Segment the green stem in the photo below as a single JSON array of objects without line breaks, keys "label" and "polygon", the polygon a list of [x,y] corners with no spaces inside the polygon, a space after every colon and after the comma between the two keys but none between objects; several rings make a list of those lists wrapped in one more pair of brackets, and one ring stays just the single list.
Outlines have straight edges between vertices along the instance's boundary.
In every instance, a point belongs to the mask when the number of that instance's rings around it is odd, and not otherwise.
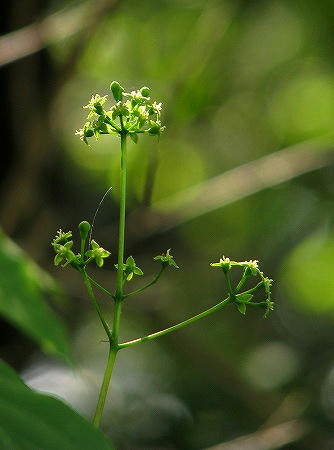
[{"label": "green stem", "polygon": [[126,167],[127,163],[126,158],[126,134],[123,132],[121,135],[121,154],[120,177],[120,205],[119,228],[118,255],[117,281],[116,292],[116,301],[119,300],[121,301],[123,296],[123,274],[124,252],[125,221],[126,190]]},{"label": "green stem", "polygon": [[104,292],[108,295],[112,297],[113,297],[113,295],[110,291],[105,288],[91,277],[88,274],[87,276],[88,280],[94,285],[98,288]]},{"label": "green stem", "polygon": [[115,301],[114,318],[112,335],[114,344],[118,344],[119,325],[121,313],[121,304],[124,297],[123,292],[123,283],[124,285],[123,276],[124,252],[125,228],[126,190],[127,165],[126,144],[126,132],[124,131],[122,117],[120,117],[123,132],[121,134],[121,153],[120,176],[120,207],[119,230],[118,255],[117,282],[115,296],[114,295]]},{"label": "green stem", "polygon": [[267,302],[266,301],[256,302],[249,301],[247,302],[243,302],[246,304],[252,306],[267,306]]},{"label": "green stem", "polygon": [[110,346],[108,358],[106,369],[104,375],[103,381],[100,392],[93,421],[93,425],[96,427],[99,427],[101,420],[104,408],[106,398],[108,390],[113,369],[116,357],[117,352],[118,350],[111,345]]},{"label": "green stem", "polygon": [[152,340],[169,333],[179,329],[192,323],[204,317],[205,317],[222,308],[232,300],[230,296],[225,299],[212,307],[186,320],[175,325],[165,329],[137,339],[120,344],[118,345],[119,349],[121,349],[135,345],[143,342]]},{"label": "green stem", "polygon": [[229,293],[232,298],[234,295],[230,280],[229,274],[228,272],[224,272],[227,286],[228,290]]},{"label": "green stem", "polygon": [[90,297],[98,315],[105,331],[110,341],[111,338],[112,340],[112,332],[108,324],[104,318],[103,314],[100,308],[93,291],[89,278],[86,273],[85,270],[82,270],[81,273],[83,277],[84,282],[87,289]]},{"label": "green stem", "polygon": [[121,135],[121,153],[120,176],[120,206],[119,229],[118,256],[117,282],[115,295],[113,296],[115,303],[113,323],[113,327],[111,332],[111,336],[108,335],[110,343],[110,347],[108,360],[100,392],[93,423],[97,427],[99,426],[103,412],[105,402],[115,361],[117,353],[119,349],[118,341],[119,337],[119,328],[121,312],[121,306],[123,298],[123,273],[124,251],[125,221],[126,189],[126,167],[127,163],[126,156],[126,131],[124,130],[122,117],[120,117],[122,130]]},{"label": "green stem", "polygon": [[255,292],[259,289],[264,285],[263,281],[260,282],[255,286],[254,287],[247,290],[242,293],[243,294],[251,294]]},{"label": "green stem", "polygon": [[235,293],[238,293],[246,282],[247,280],[250,276],[251,275],[248,267],[247,266],[244,270],[242,277],[240,281],[236,287],[235,289]]},{"label": "green stem", "polygon": [[81,239],[81,262],[85,261],[84,260],[85,247],[85,243],[86,239]]},{"label": "green stem", "polygon": [[166,266],[162,266],[160,270],[153,280],[144,286],[127,294],[125,294],[124,293],[123,298],[126,298],[137,294],[143,291],[157,282],[164,270],[165,270]]}]

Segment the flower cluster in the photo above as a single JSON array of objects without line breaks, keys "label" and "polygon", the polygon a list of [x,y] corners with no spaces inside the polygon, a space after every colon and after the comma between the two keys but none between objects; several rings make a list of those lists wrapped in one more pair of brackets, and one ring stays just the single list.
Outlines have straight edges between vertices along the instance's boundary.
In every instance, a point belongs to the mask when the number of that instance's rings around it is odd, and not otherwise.
[{"label": "flower cluster", "polygon": [[89,250],[84,254],[90,259],[94,259],[98,267],[102,267],[104,263],[104,258],[105,258],[109,257],[111,253],[103,248],[94,240],[92,240],[91,243],[91,250]]},{"label": "flower cluster", "polygon": [[96,139],[102,134],[114,134],[118,135],[125,134],[129,135],[132,140],[137,143],[139,134],[144,133],[153,136],[159,136],[164,129],[161,123],[161,114],[162,104],[150,100],[150,89],[145,86],[138,90],[126,93],[121,85],[114,80],[110,85],[110,89],[116,102],[109,110],[104,109],[104,105],[107,100],[107,96],[93,95],[88,104],[82,108],[90,110],[86,120],[82,129],[76,131],[76,135],[88,145],[88,138],[95,136]]},{"label": "flower cluster", "polygon": [[[271,300],[271,288],[273,280],[272,280],[265,276],[258,266],[258,261],[254,260],[240,262],[232,261],[224,256],[217,262],[211,263],[210,266],[221,268],[227,277],[229,272],[233,266],[238,266],[244,268],[242,276],[238,284],[230,293],[231,299],[235,302],[240,313],[245,314],[247,306],[258,306],[265,309],[264,317],[267,317],[270,311],[274,310],[274,304]],[[240,291],[250,276],[258,277],[260,280],[256,286],[240,293]],[[253,301],[254,293],[263,288],[266,298],[264,301],[256,302]]]},{"label": "flower cluster", "polygon": [[173,256],[169,254],[171,249],[168,249],[166,253],[161,255],[159,255],[153,258],[154,260],[159,261],[162,263],[163,267],[165,267],[170,266],[175,268],[179,268],[179,267],[176,263]]},{"label": "flower cluster", "polygon": [[57,266],[61,264],[65,259],[65,263],[61,267],[65,267],[76,259],[76,256],[71,249],[73,245],[73,241],[71,240],[72,236],[72,232],[70,231],[65,233],[61,229],[57,231],[57,234],[51,243],[56,253],[54,260],[54,264]]},{"label": "flower cluster", "polygon": [[[131,281],[131,278],[132,280],[134,274],[137,275],[141,276],[143,275],[143,271],[137,266],[135,261],[133,257],[129,256],[126,261],[122,268],[126,281]],[[116,269],[118,269],[118,264],[115,264]]]},{"label": "flower cluster", "polygon": [[98,267],[103,267],[104,259],[110,256],[110,252],[101,247],[95,240],[92,240],[90,244],[91,248],[85,252],[85,244],[90,228],[90,223],[84,221],[79,224],[79,229],[81,241],[81,253],[76,254],[72,251],[73,243],[71,231],[63,232],[60,228],[52,242],[52,246],[56,254],[54,260],[54,265],[59,266],[64,260],[63,268],[70,265],[79,270],[84,267],[92,261],[95,260]]}]

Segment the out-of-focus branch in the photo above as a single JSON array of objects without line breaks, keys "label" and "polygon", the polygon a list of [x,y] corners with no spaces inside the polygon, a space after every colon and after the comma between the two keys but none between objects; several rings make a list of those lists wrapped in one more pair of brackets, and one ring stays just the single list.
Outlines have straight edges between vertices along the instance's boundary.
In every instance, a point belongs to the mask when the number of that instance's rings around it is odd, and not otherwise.
[{"label": "out-of-focus branch", "polygon": [[84,29],[92,22],[91,18],[95,19],[100,17],[102,13],[117,3],[117,0],[99,0],[94,2],[88,1],[84,1],[77,6],[63,9],[44,18],[18,30],[9,33],[0,37],[0,67],[37,52],[51,44],[56,43]]},{"label": "out-of-focus branch", "polygon": [[278,449],[284,446],[297,441],[306,436],[310,429],[309,425],[303,421],[299,420],[292,420],[269,428],[261,430],[249,435],[243,436],[228,442],[219,444],[209,448],[206,450],[273,450]]},{"label": "out-of-focus branch", "polygon": [[157,202],[152,205],[152,209],[134,212],[129,218],[128,223],[132,231],[142,237],[155,234],[173,228],[190,220],[256,193],[267,188],[275,186],[309,172],[328,166],[334,162],[333,142],[332,138],[304,142],[268,155],[230,170],[222,174],[200,183]]}]

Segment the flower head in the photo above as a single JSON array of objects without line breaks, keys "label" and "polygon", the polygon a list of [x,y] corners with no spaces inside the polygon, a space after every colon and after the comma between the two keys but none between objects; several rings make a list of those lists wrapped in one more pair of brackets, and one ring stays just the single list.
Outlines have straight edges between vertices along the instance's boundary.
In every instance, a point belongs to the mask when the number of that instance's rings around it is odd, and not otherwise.
[{"label": "flower head", "polygon": [[86,251],[85,255],[90,258],[95,259],[95,261],[98,267],[102,267],[104,263],[104,259],[110,256],[110,252],[101,247],[100,246],[95,240],[91,240],[91,250]]},{"label": "flower head", "polygon": [[172,249],[168,249],[165,254],[159,255],[153,258],[154,260],[161,261],[161,262],[163,266],[170,266],[175,268],[179,268],[179,267],[176,263],[173,256],[170,254],[170,250]]},{"label": "flower head", "polygon": [[73,245],[73,241],[69,241],[64,244],[65,245],[59,244],[54,244],[53,246],[56,253],[56,255],[54,259],[54,263],[57,267],[63,260],[67,260],[63,266],[64,267],[69,264],[73,262],[77,258],[71,249]]},{"label": "flower head", "polygon": [[[129,256],[126,261],[123,265],[122,269],[125,275],[126,280],[129,281],[132,279],[134,274],[137,275],[141,276],[143,275],[143,271],[137,266],[135,261],[133,257]],[[118,264],[115,264],[116,269],[118,269]]]},{"label": "flower head", "polygon": [[226,274],[231,268],[231,264],[232,266],[230,259],[227,257],[223,256],[223,258],[220,258],[219,262],[209,264],[213,267],[218,267],[222,268],[222,269]]},{"label": "flower head", "polygon": [[82,141],[88,144],[88,138],[94,136],[97,138],[102,134],[124,134],[129,135],[133,142],[137,143],[139,134],[145,134],[159,137],[161,133],[165,128],[161,122],[161,115],[162,103],[150,100],[150,89],[146,86],[128,93],[125,92],[123,87],[117,82],[113,81],[110,86],[114,98],[116,102],[107,112],[103,106],[107,100],[107,96],[93,95],[88,104],[83,107],[90,111],[83,128],[76,130],[75,134],[79,136]]},{"label": "flower head", "polygon": [[91,112],[99,115],[104,113],[102,106],[107,100],[107,96],[104,96],[102,97],[98,94],[94,94],[96,95],[92,95],[91,99],[87,105],[83,106],[84,109],[89,109]]}]

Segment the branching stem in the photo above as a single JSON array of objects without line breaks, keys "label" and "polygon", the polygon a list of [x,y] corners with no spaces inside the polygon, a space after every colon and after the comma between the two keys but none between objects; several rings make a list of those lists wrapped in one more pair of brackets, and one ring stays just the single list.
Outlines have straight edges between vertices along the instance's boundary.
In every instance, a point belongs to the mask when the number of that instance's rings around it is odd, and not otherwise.
[{"label": "branching stem", "polygon": [[109,326],[104,317],[93,291],[90,280],[84,269],[82,269],[81,273],[86,287],[93,304],[102,324],[103,327],[109,339],[109,341],[112,337],[112,331]]},{"label": "branching stem", "polygon": [[123,298],[127,298],[131,296],[136,295],[148,288],[157,282],[164,270],[165,270],[166,266],[162,265],[161,269],[160,270],[153,280],[144,286],[127,294],[125,294],[124,293]]},{"label": "branching stem", "polygon": [[91,283],[111,297],[115,297],[114,296],[110,291],[105,288],[91,277],[88,275],[87,274],[88,279]]},{"label": "branching stem", "polygon": [[169,327],[165,329],[134,340],[119,344],[119,349],[121,349],[139,344],[143,342],[152,340],[169,333],[184,327],[192,323],[217,311],[222,308],[233,299],[229,296],[227,298],[210,308],[188,319],[173,326]]}]

